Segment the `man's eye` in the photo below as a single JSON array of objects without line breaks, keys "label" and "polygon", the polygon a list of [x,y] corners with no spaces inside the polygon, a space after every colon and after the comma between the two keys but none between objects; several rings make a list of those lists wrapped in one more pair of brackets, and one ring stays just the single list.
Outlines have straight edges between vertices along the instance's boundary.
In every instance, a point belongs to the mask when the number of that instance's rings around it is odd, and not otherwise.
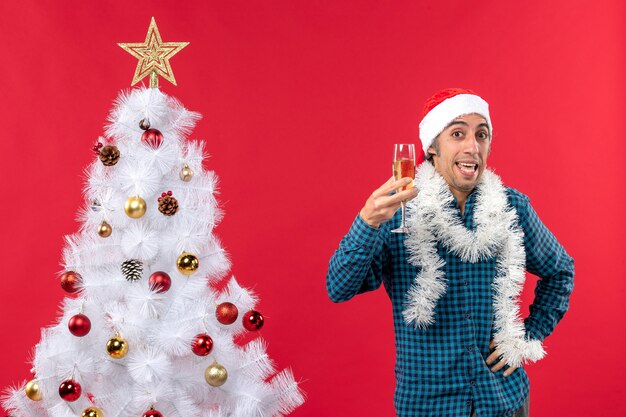
[{"label": "man's eye", "polygon": [[488,134],[485,132],[479,132],[477,135],[478,138],[481,139],[488,139]]},{"label": "man's eye", "polygon": [[451,135],[454,137],[458,138],[462,137],[462,132],[458,131],[453,131]]}]

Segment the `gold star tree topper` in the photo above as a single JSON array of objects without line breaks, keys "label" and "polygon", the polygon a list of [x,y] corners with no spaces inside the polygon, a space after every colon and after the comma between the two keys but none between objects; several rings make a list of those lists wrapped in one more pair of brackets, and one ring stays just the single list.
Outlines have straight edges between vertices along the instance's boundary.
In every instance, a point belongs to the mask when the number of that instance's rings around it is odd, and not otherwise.
[{"label": "gold star tree topper", "polygon": [[134,75],[131,85],[135,84],[147,76],[150,76],[150,88],[158,88],[158,77],[159,75],[176,86],[176,81],[172,70],[169,61],[172,57],[190,43],[188,42],[163,42],[154,18],[152,17],[144,43],[118,43],[118,45],[139,60]]}]

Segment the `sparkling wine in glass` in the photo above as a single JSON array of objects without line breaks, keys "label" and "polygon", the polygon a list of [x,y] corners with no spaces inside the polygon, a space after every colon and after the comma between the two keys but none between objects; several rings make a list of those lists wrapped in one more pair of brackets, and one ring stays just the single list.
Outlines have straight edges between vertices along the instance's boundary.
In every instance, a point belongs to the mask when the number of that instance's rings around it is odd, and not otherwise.
[{"label": "sparkling wine in glass", "polygon": [[[407,177],[414,179],[415,177],[415,152],[413,144],[394,144],[394,174],[395,180]],[[394,233],[407,233],[408,231],[405,221],[405,201],[402,201],[402,222],[400,227],[391,231]],[[413,187],[413,183],[411,182],[397,191],[403,191]]]}]

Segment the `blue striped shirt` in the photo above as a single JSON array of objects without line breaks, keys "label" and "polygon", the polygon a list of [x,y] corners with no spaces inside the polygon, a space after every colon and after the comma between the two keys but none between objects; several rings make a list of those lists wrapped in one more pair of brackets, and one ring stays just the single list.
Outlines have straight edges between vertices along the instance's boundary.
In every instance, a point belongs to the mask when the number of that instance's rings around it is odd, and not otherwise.
[{"label": "blue striped shirt", "polygon": [[[327,277],[327,290],[332,302],[347,301],[357,294],[377,289],[382,283],[392,302],[396,351],[396,387],[394,402],[398,416],[458,416],[469,417],[473,407],[480,417],[510,417],[523,403],[529,392],[529,382],[525,369],[519,368],[506,378],[502,374],[507,367],[493,374],[484,361],[490,355],[489,344],[493,336],[492,282],[496,272],[496,258],[470,263],[464,262],[439,243],[437,252],[445,261],[444,270],[447,282],[447,291],[439,300],[435,309],[435,322],[426,329],[418,329],[404,323],[402,314],[406,293],[415,279],[418,269],[407,261],[408,254],[403,242],[407,235],[390,233],[401,222],[400,210],[392,219],[376,228],[370,226],[358,215],[330,261]],[[539,277],[529,315],[525,322],[527,338],[543,340],[551,333],[568,308],[570,295],[573,289],[574,264],[572,259],[540,220],[526,196],[514,189],[506,188],[509,204],[517,210],[519,222],[525,234],[526,270]],[[469,195],[463,216],[455,200],[456,213],[468,229],[475,230],[474,219],[475,191]]]}]

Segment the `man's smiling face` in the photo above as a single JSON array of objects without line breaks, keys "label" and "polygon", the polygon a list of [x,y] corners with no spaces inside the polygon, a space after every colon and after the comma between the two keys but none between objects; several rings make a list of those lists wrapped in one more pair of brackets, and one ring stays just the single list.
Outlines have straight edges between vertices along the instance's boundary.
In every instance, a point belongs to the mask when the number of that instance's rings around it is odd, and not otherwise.
[{"label": "man's smiling face", "polygon": [[475,188],[485,168],[490,148],[491,134],[486,119],[481,115],[473,113],[455,118],[439,135],[437,139],[438,155],[433,145],[427,151],[433,155],[434,166],[438,173],[443,176],[454,195],[458,197],[456,192],[467,195]]}]

